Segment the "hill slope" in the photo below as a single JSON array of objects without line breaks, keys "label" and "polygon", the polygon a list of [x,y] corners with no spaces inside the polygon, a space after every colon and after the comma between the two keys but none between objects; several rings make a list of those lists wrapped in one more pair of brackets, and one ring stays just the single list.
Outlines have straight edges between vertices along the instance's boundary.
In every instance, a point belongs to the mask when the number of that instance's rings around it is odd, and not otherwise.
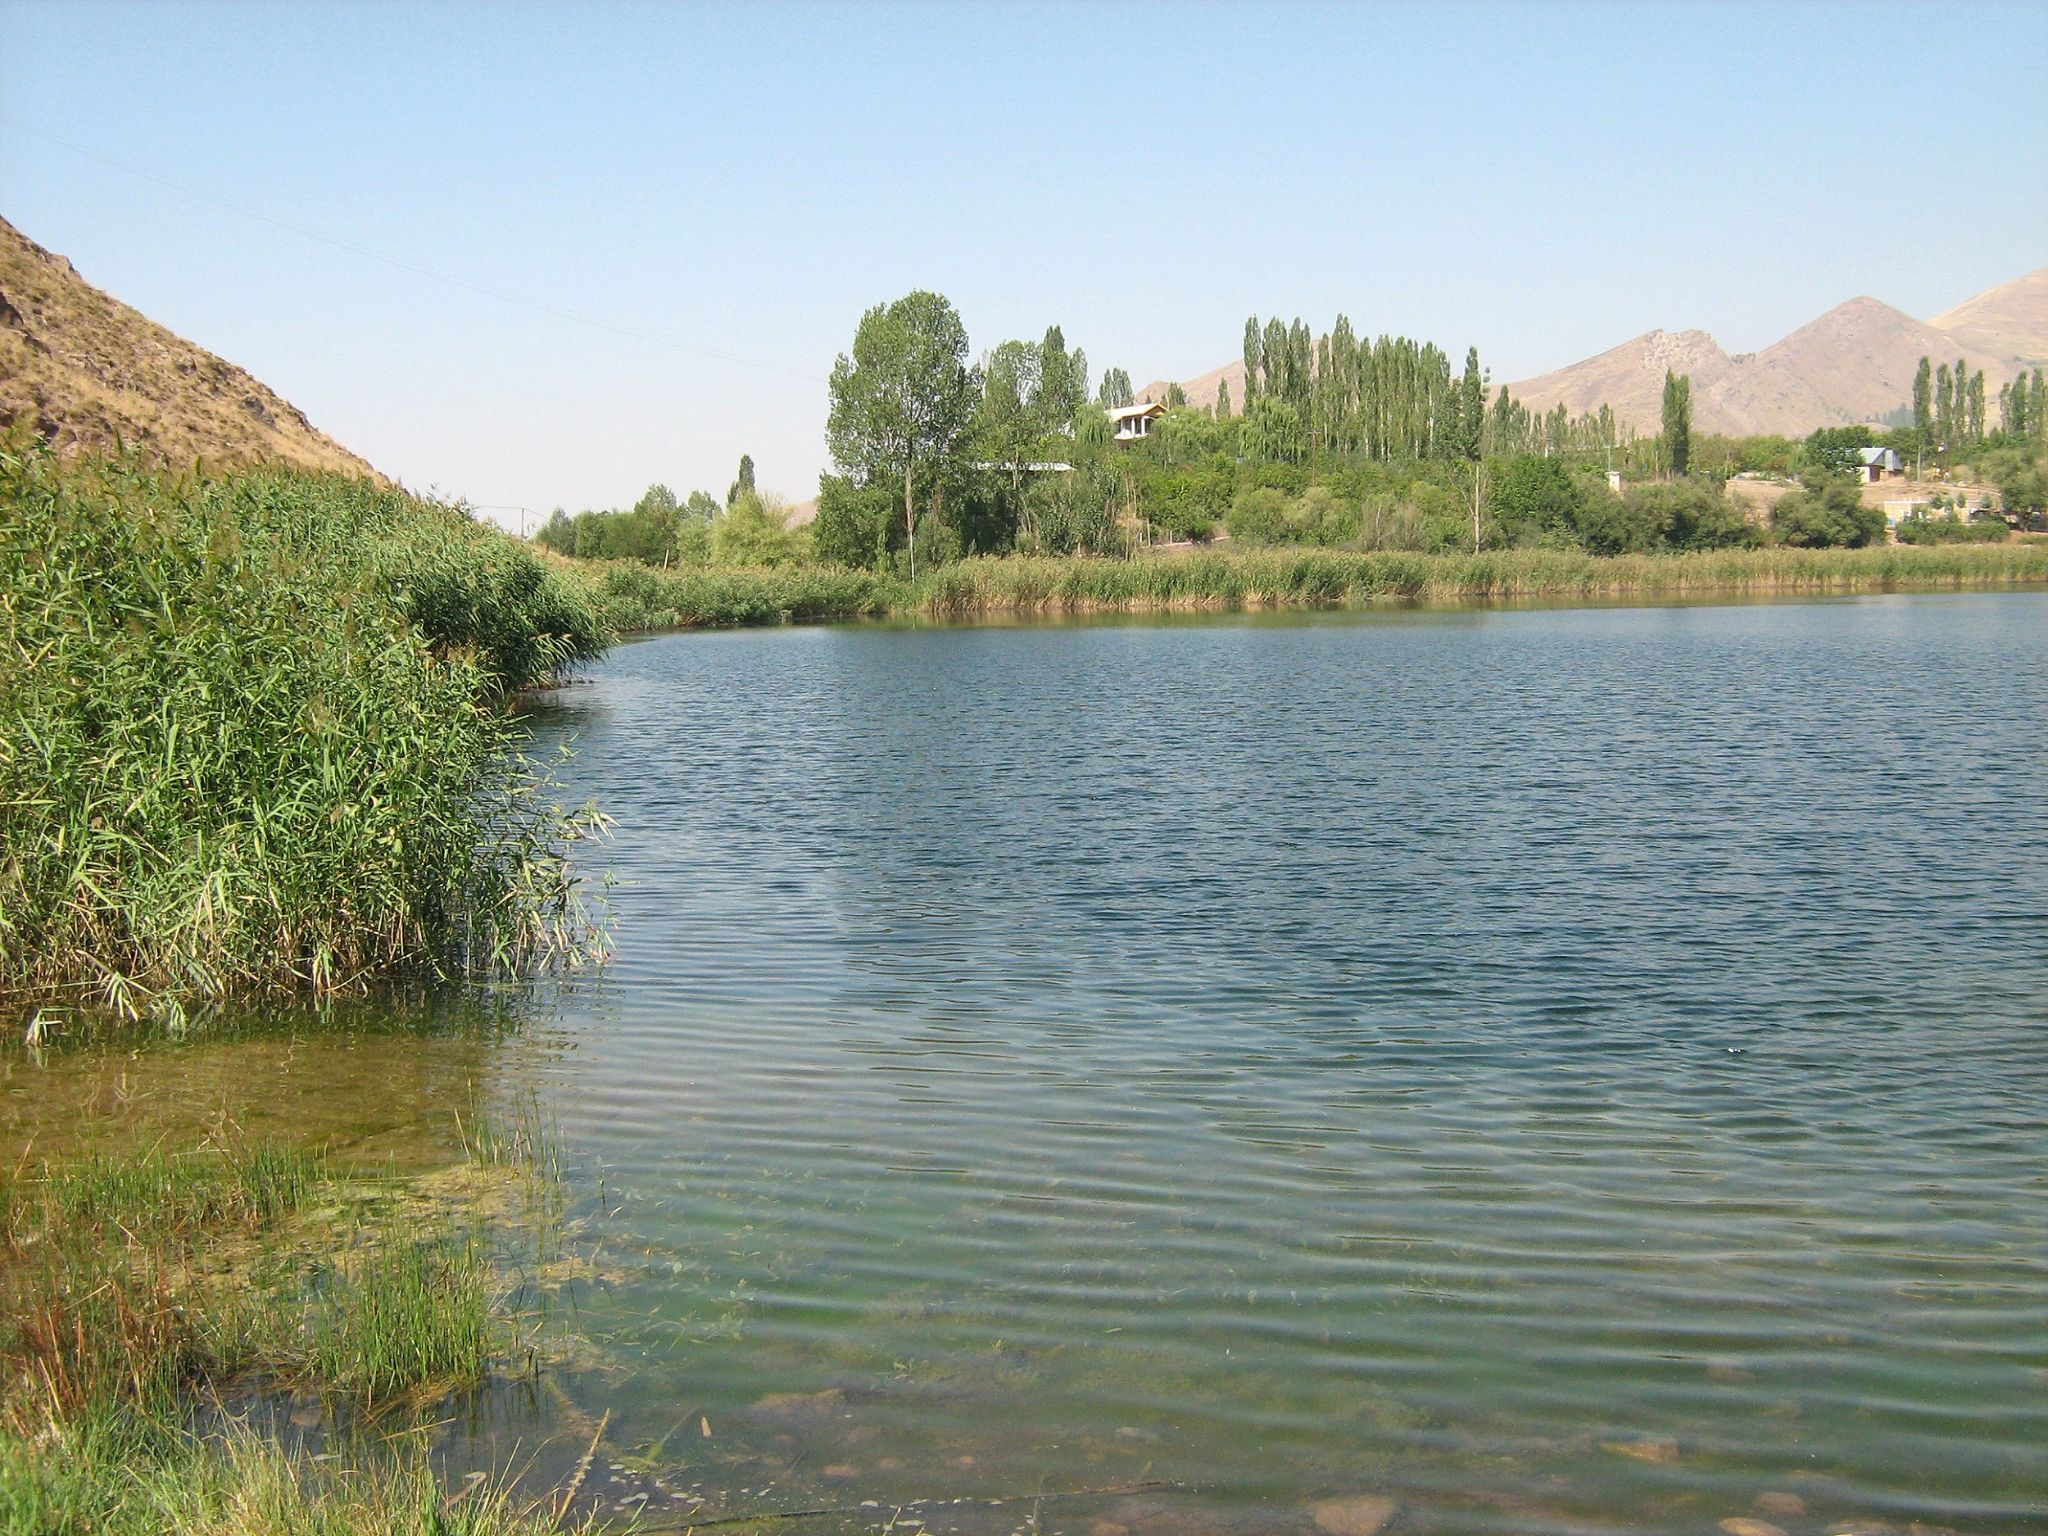
[{"label": "hill slope", "polygon": [[1930,325],[1970,347],[2015,358],[2034,366],[2048,366],[2048,266],[1978,295],[1934,318]]},{"label": "hill slope", "polygon": [[225,463],[275,461],[376,477],[373,467],[312,426],[304,414],[244,370],[185,340],[86,282],[64,257],[46,251],[0,218],[0,426],[24,418],[62,450],[105,449],[122,442],[172,466],[202,458]]}]

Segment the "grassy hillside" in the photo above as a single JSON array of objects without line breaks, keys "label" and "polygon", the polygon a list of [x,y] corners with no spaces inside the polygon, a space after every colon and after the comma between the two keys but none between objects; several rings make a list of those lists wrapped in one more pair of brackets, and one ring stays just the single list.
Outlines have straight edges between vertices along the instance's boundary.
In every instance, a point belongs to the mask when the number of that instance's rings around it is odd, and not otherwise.
[{"label": "grassy hillside", "polygon": [[183,467],[202,459],[218,465],[273,463],[375,476],[370,466],[313,426],[303,413],[242,369],[179,337],[86,281],[64,257],[46,251],[0,218],[0,428],[20,421],[65,452],[137,449],[158,462]]}]

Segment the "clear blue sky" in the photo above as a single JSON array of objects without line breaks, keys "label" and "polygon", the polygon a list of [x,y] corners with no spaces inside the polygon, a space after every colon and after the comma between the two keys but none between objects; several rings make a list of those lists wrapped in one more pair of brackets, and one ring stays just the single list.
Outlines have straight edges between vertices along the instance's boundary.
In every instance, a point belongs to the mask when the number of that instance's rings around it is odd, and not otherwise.
[{"label": "clear blue sky", "polygon": [[1548,370],[1655,326],[1708,328],[1731,350],[1755,349],[1845,298],[1867,292],[1922,317],[2048,261],[2048,6],[1156,6],[36,4],[0,1],[0,211],[103,287],[269,382],[345,443],[413,486],[538,509],[628,503],[651,481],[722,491],[742,450],[755,455],[763,485],[802,499],[823,466],[824,379],[867,305],[927,286],[956,302],[977,350],[1057,321],[1092,360],[1145,379],[1193,375],[1233,357],[1250,311],[1477,345],[1497,381]]}]

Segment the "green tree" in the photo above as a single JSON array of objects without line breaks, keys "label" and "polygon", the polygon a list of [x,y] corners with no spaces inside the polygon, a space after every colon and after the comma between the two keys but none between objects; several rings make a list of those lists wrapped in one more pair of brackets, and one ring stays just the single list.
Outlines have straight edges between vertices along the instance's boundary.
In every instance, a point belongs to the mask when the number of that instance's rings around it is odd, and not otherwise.
[{"label": "green tree", "polygon": [[1476,460],[1481,456],[1486,409],[1486,387],[1476,348],[1468,348],[1468,354],[1460,383],[1457,404],[1457,432],[1455,447],[1458,454],[1469,460]]},{"label": "green tree", "polygon": [[744,453],[740,459],[736,478],[728,490],[725,505],[729,508],[736,504],[741,496],[755,490],[755,467],[750,455]]},{"label": "green tree", "polygon": [[1913,386],[1913,425],[1923,448],[1931,442],[1934,425],[1932,368],[1930,358],[1923,355],[1919,362]]},{"label": "green tree", "polygon": [[1182,385],[1177,382],[1173,382],[1168,385],[1163,403],[1170,409],[1185,407],[1188,403],[1186,394]]},{"label": "green tree", "polygon": [[1217,399],[1214,406],[1214,415],[1217,420],[1224,420],[1233,414],[1231,397],[1227,379],[1219,380]]},{"label": "green tree", "polygon": [[1245,321],[1242,352],[1245,375],[1244,396],[1246,407],[1257,394],[1264,354],[1263,335],[1256,315],[1252,315]]},{"label": "green tree", "polygon": [[916,574],[917,493],[921,481],[941,497],[944,474],[961,460],[979,396],[978,379],[966,363],[968,338],[956,312],[944,297],[921,289],[887,305],[876,305],[861,318],[851,354],[838,357],[829,382],[828,445],[836,465],[864,484],[886,479],[901,485],[910,574]]},{"label": "green tree", "polygon": [[1097,400],[1100,405],[1112,408],[1132,405],[1134,399],[1133,387],[1127,371],[1119,367],[1114,367],[1104,371]]},{"label": "green tree", "polygon": [[1935,378],[1934,401],[1934,443],[1939,452],[1946,454],[1955,444],[1955,393],[1954,382],[1948,365],[1944,362],[1937,367]]},{"label": "green tree", "polygon": [[1803,489],[1781,498],[1772,511],[1772,526],[1781,542],[1800,547],[1861,547],[1884,540],[1886,527],[1883,509],[1865,505],[1857,482],[1851,478],[1816,472],[1803,477]]},{"label": "green tree", "polygon": [[1662,425],[1671,474],[1675,477],[1683,477],[1689,469],[1691,426],[1690,391],[1690,376],[1676,376],[1667,369],[1662,402]]}]

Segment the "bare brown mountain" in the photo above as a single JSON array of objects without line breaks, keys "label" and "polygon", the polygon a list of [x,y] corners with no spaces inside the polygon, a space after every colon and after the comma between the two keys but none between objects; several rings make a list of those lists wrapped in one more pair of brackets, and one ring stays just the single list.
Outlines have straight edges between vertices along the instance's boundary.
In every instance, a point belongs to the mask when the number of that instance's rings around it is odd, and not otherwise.
[{"label": "bare brown mountain", "polygon": [[1611,404],[1619,421],[1648,434],[1660,429],[1664,370],[1691,374],[1695,430],[1732,434],[1773,433],[1800,436],[1818,427],[1874,421],[1910,403],[1914,376],[1922,356],[1984,371],[1989,396],[2048,350],[2048,269],[1991,290],[1926,323],[1868,296],[1850,299],[1758,353],[1729,355],[1705,332],[1653,332],[1564,369],[1508,385],[1513,395],[1533,410],[1547,410],[1562,402],[1573,414]]},{"label": "bare brown mountain", "polygon": [[375,477],[373,467],[312,426],[304,414],[244,370],[188,342],[87,282],[66,259],[40,247],[0,218],[0,425],[24,419],[63,451],[106,449],[122,443],[166,463],[183,466],[201,458],[224,463],[276,461]]},{"label": "bare brown mountain", "polygon": [[2032,366],[2048,366],[2048,266],[1979,295],[1934,318],[1932,326],[1970,347],[2020,360]]},{"label": "bare brown mountain", "polygon": [[[1573,415],[1611,405],[1618,421],[1647,434],[1659,431],[1665,371],[1691,376],[1695,430],[1736,435],[1772,433],[1801,436],[1817,427],[1874,421],[1910,402],[1913,380],[1921,356],[1983,370],[1994,416],[1997,389],[2025,368],[2048,365],[2048,267],[1974,297],[1926,323],[1871,297],[1852,298],[1758,353],[1728,354],[1706,331],[1651,331],[1589,359],[1507,386],[1529,409],[1547,411],[1562,402]],[[1234,409],[1242,409],[1244,368],[1238,360],[1181,384],[1191,404],[1206,407],[1216,400],[1218,381],[1228,379]],[[1140,393],[1142,399],[1163,400],[1168,382],[1155,380]]]}]

